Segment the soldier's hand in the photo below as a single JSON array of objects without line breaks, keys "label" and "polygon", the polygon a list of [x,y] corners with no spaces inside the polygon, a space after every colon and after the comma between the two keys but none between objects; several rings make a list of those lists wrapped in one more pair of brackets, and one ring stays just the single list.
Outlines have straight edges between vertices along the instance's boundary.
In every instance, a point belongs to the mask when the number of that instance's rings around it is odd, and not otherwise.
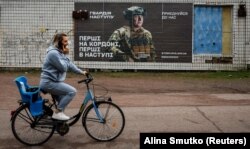
[{"label": "soldier's hand", "polygon": [[117,53],[115,54],[122,54],[120,55],[124,54],[124,52],[119,50],[115,52]]}]

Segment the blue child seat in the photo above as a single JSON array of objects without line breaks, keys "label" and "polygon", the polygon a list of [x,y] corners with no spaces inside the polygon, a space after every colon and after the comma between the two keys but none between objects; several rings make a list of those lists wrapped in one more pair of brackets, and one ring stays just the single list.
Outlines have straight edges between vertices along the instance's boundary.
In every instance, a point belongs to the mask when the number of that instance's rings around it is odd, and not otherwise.
[{"label": "blue child seat", "polygon": [[29,104],[30,111],[33,117],[34,116],[38,116],[42,114],[43,112],[43,101],[39,93],[40,91],[39,87],[35,86],[30,86],[27,82],[27,81],[26,77],[22,76],[15,78],[15,81],[19,90],[22,100],[23,103]]}]

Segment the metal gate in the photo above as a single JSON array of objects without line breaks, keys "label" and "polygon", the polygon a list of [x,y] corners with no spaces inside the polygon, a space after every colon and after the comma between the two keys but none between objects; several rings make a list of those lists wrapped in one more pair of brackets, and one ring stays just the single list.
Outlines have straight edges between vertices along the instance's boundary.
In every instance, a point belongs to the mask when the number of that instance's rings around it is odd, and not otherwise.
[{"label": "metal gate", "polygon": [[221,54],[222,52],[222,7],[214,6],[195,6],[194,9],[194,41],[193,39],[194,45],[193,50],[193,54]]}]

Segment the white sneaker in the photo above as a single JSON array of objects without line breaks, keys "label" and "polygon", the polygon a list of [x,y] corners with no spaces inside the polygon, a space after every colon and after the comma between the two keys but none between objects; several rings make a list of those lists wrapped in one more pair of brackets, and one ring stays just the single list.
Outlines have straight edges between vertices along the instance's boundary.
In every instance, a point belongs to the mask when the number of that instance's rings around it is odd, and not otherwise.
[{"label": "white sneaker", "polygon": [[59,113],[54,112],[52,116],[53,119],[62,120],[69,120],[70,118],[70,117],[66,115],[62,112],[57,112]]}]

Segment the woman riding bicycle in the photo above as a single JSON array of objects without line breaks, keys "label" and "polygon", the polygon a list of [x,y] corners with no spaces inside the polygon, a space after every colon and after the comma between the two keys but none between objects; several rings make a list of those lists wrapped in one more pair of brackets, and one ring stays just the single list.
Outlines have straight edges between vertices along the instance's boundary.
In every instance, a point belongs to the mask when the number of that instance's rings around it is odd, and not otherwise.
[{"label": "woman riding bicycle", "polygon": [[54,44],[47,49],[47,53],[42,69],[40,84],[40,89],[51,94],[56,97],[56,99],[58,103],[57,108],[54,112],[52,116],[53,119],[63,120],[67,120],[71,118],[63,113],[66,107],[74,97],[76,94],[77,90],[73,87],[70,85],[65,83],[64,81],[66,77],[66,73],[67,71],[71,71],[75,73],[80,74],[86,75],[88,73],[87,72],[80,69],[67,57],[65,56],[69,53],[69,49],[67,48],[68,42],[68,38],[66,34],[64,33],[59,33],[54,36],[53,43]]}]

